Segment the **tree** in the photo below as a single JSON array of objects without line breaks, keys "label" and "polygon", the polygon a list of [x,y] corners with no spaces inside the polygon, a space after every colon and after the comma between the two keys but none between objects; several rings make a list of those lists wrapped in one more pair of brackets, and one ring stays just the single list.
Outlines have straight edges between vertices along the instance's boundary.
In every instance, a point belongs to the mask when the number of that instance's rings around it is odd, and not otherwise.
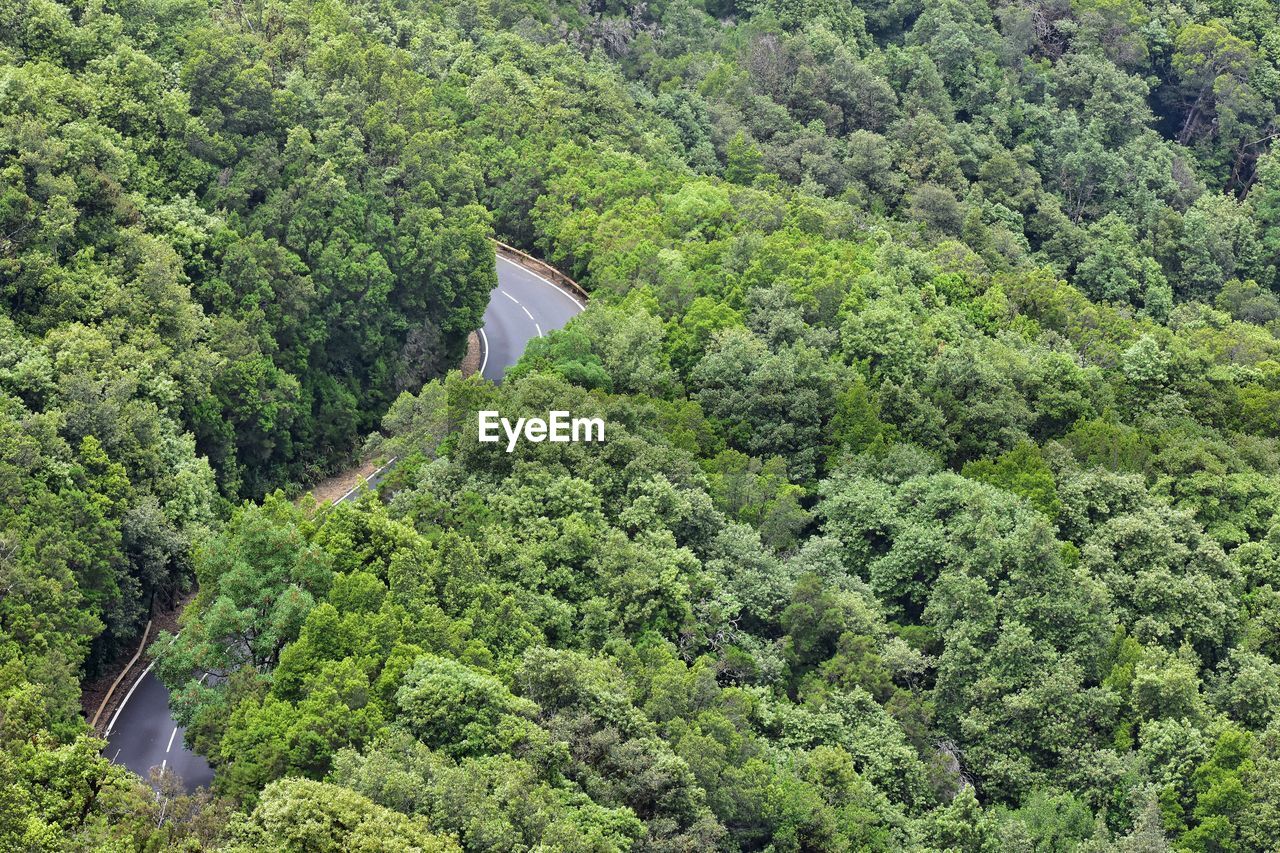
[{"label": "tree", "polygon": [[447,853],[461,849],[452,837],[432,831],[425,820],[406,816],[375,804],[365,797],[341,787],[302,779],[284,779],[265,787],[258,803],[249,815],[237,818],[230,826],[231,850],[253,850],[268,847],[288,851],[425,851],[429,853]]},{"label": "tree", "polygon": [[1228,102],[1248,80],[1253,59],[1252,51],[1244,41],[1231,34],[1221,21],[1212,21],[1206,24],[1193,23],[1183,27],[1176,37],[1172,65],[1179,78],[1183,117],[1177,137],[1179,142],[1185,143],[1204,133],[1215,123],[1214,116],[1222,102]]},{"label": "tree", "polygon": [[1255,228],[1237,201],[1226,195],[1218,196],[1205,194],[1185,214],[1179,257],[1182,273],[1181,287],[1184,295],[1208,300],[1215,295],[1226,281],[1253,268],[1257,252]]},{"label": "tree", "polygon": [[1139,250],[1132,230],[1119,215],[1112,213],[1088,227],[1084,256],[1076,268],[1076,281],[1093,299],[1124,302],[1139,307],[1145,307],[1156,319],[1165,319],[1173,299],[1166,280],[1157,262]]},{"label": "tree", "polygon": [[833,413],[832,400],[821,391],[833,379],[832,370],[816,352],[802,343],[770,352],[763,342],[744,329],[731,328],[718,334],[715,344],[694,370],[691,378],[699,389],[697,398],[708,415],[726,422],[731,442],[752,455],[779,455],[788,460],[789,475],[798,481],[812,477],[819,471],[821,432]]},{"label": "tree", "polygon": [[1033,506],[1050,519],[1056,519],[1062,507],[1058,498],[1056,483],[1052,472],[1039,450],[1034,444],[1025,441],[995,460],[983,459],[966,463],[962,472],[966,477],[995,485],[1024,498]]},{"label": "tree", "polygon": [[532,703],[515,697],[496,679],[449,660],[426,655],[418,659],[406,674],[395,699],[404,723],[426,744],[454,757],[482,754],[519,748],[519,740],[528,739],[533,729],[519,719],[532,717],[537,709]]},{"label": "tree", "polygon": [[265,667],[278,661],[280,650],[296,636],[316,596],[326,594],[332,576],[330,555],[307,541],[307,524],[301,511],[277,494],[267,499],[261,507],[247,506],[237,512],[224,533],[202,550],[196,566],[201,582],[199,617],[185,625],[176,638],[162,632],[152,646],[161,677],[176,685],[201,672],[225,677],[239,667]]}]

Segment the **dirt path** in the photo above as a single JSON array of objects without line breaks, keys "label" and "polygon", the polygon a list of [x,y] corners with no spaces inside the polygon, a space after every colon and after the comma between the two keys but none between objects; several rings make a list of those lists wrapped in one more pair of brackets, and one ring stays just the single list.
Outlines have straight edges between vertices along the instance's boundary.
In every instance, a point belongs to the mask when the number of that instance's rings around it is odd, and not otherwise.
[{"label": "dirt path", "polygon": [[319,504],[329,504],[340,498],[375,471],[377,467],[374,462],[366,462],[356,467],[348,469],[317,483],[309,492]]},{"label": "dirt path", "polygon": [[461,372],[464,377],[472,375],[478,371],[482,360],[482,354],[479,334],[473,331],[469,336],[467,344],[467,351],[460,365]]}]

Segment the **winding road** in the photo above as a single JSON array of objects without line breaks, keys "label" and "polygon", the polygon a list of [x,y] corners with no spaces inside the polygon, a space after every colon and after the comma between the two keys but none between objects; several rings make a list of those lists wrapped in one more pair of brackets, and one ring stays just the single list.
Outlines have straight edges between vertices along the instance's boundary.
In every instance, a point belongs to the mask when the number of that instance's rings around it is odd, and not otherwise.
[{"label": "winding road", "polygon": [[[553,283],[505,257],[497,255],[497,286],[491,293],[480,333],[482,347],[481,376],[495,382],[501,381],[506,369],[517,362],[530,340],[562,327],[585,308],[581,301]],[[182,734],[169,709],[168,692],[148,666],[141,678],[131,687],[109,724],[106,736],[108,744],[105,754],[146,779],[154,766],[172,770],[181,778],[188,792],[211,782],[214,774],[206,759],[188,750]],[[392,460],[369,476],[368,485],[372,488],[394,461]],[[353,489],[336,502],[345,501],[357,492]]]},{"label": "winding road", "polygon": [[556,285],[500,254],[497,258],[498,286],[492,291],[480,332],[483,350],[481,372],[483,377],[499,383],[506,369],[518,361],[529,340],[561,327],[584,309],[582,302]]},{"label": "winding road", "polygon": [[212,782],[213,772],[205,758],[189,750],[184,742],[183,731],[174,720],[169,707],[167,690],[148,666],[143,675],[128,692],[109,724],[106,736],[108,744],[106,754],[146,780],[152,767],[170,769],[181,778],[188,792]]}]

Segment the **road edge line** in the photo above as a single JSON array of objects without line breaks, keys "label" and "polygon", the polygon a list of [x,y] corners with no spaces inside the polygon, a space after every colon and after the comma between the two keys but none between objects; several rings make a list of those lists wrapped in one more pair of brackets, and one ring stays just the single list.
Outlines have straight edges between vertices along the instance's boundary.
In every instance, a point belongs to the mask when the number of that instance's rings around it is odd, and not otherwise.
[{"label": "road edge line", "polygon": [[571,300],[582,311],[586,311],[586,305],[574,295],[570,293],[563,287],[549,280],[528,267],[502,255],[497,252],[496,257],[528,273],[537,280],[558,292]]},{"label": "road edge line", "polygon": [[484,371],[487,366],[489,355],[489,347],[486,335],[482,325],[478,330],[483,352],[482,361],[477,372],[484,379]]},{"label": "road edge line", "polygon": [[138,648],[123,669],[112,683],[89,724],[92,730],[96,731],[98,722],[103,711],[107,706],[119,685],[134,667],[144,650],[154,620],[148,618]]},{"label": "road edge line", "polygon": [[147,674],[151,672],[154,666],[154,661],[147,666],[131,686],[113,715],[104,734],[104,737],[109,737],[113,730],[118,718],[132,696],[138,686]]},{"label": "road edge line", "polygon": [[358,492],[362,485],[369,488],[377,487],[375,481],[398,460],[398,457],[392,457],[380,467],[376,469],[366,477],[358,477],[363,480],[363,484],[358,482],[354,487],[341,497],[331,503],[330,506],[337,506],[350,498]]}]

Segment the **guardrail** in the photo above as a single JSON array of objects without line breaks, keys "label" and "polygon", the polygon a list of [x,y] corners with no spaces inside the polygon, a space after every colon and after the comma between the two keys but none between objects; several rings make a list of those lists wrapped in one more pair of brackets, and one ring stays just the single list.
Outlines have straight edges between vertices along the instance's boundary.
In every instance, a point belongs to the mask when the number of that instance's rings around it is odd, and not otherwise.
[{"label": "guardrail", "polygon": [[[490,237],[498,253],[536,273],[542,277],[584,299],[590,298],[588,292],[575,281],[552,266],[516,248]],[[99,720],[119,685],[131,671],[145,649],[152,622],[148,620],[137,650],[120,674],[116,677],[89,724],[96,732]],[[366,478],[361,477],[359,482],[345,494],[333,502],[335,506],[348,500],[357,494],[361,487],[374,488],[386,472],[399,460],[393,457]]]},{"label": "guardrail", "polygon": [[359,477],[356,485],[345,494],[333,502],[335,506],[342,503],[355,495],[362,487],[366,487],[370,489],[375,488],[382,477],[394,464],[398,459],[398,457],[392,457],[383,465],[375,470],[367,477]]},{"label": "guardrail", "polygon": [[588,292],[575,281],[551,265],[516,248],[493,238],[489,238],[495,245],[497,252],[509,260],[515,262],[575,295],[585,300],[589,298]]},{"label": "guardrail", "polygon": [[106,694],[100,703],[90,723],[91,729],[97,734],[99,720],[118,687],[132,669],[144,651],[150,630],[152,626],[152,621],[150,618],[145,625],[143,634],[137,650],[121,672],[117,676],[109,688]]}]

